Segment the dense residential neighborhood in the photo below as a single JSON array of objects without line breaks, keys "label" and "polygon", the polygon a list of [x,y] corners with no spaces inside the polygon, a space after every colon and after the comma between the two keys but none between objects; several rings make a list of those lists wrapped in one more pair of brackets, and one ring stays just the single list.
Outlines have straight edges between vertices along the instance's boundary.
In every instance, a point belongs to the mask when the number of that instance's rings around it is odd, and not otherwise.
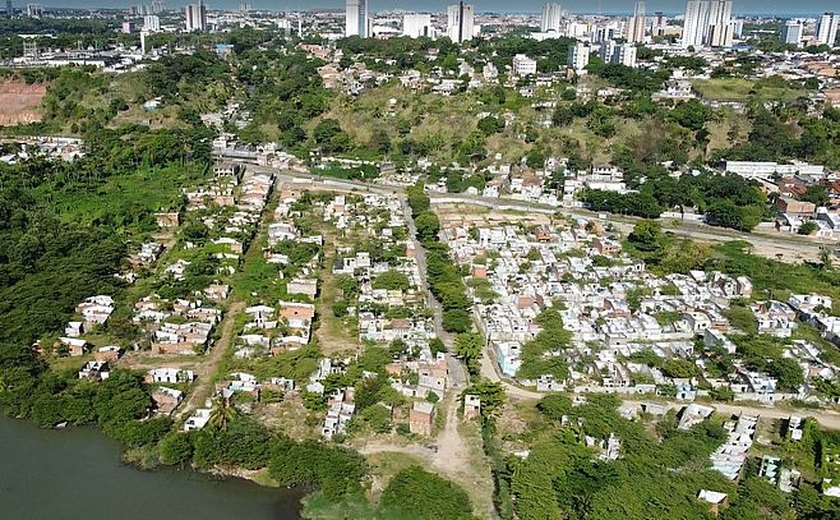
[{"label": "dense residential neighborhood", "polygon": [[[836,12],[800,5],[791,13],[745,0],[629,1],[619,6],[450,4],[381,6],[353,0],[327,8],[277,12],[245,2],[238,9],[199,1],[182,7],[155,1],[148,5],[72,8],[8,3],[0,18],[0,381],[0,455],[16,471],[1,480],[0,517],[126,517],[455,519],[636,518],[835,518],[840,510],[840,120]],[[136,508],[89,495],[129,488]]]}]

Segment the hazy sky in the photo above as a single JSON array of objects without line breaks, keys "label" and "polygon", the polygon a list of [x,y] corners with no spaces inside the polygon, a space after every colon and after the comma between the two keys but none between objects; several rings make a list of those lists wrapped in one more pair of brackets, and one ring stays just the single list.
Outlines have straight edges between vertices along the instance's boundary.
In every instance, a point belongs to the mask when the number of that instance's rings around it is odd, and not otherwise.
[{"label": "hazy sky", "polygon": [[[792,14],[813,15],[828,10],[840,10],[840,0],[734,0],[734,10],[736,14],[754,13],[788,15]],[[594,13],[600,10],[606,14],[632,12],[634,0],[552,0],[573,12]],[[468,0],[480,12],[538,12],[546,0]],[[296,9],[343,8],[344,0],[249,0],[254,8],[279,10]],[[369,0],[371,10],[377,11],[395,9],[441,11],[450,3],[455,3],[455,0]],[[148,4],[152,0],[41,0],[42,5],[50,7],[123,7],[133,4]],[[648,14],[659,10],[669,13],[684,12],[685,0],[646,0]],[[210,8],[237,8],[242,0],[205,0]],[[191,0],[165,0],[168,6],[172,7],[191,3]],[[22,8],[29,0],[15,0],[14,4]]]}]

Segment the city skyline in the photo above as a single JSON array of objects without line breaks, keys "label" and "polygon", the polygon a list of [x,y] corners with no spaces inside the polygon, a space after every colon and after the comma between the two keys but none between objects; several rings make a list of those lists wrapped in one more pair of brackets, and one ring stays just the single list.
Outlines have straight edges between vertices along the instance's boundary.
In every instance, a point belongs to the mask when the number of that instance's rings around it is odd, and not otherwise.
[{"label": "city skyline", "polygon": [[[805,0],[794,3],[782,0],[736,0],[733,9],[734,15],[771,14],[782,16],[805,15],[818,18],[824,11],[837,11],[835,4],[825,0]],[[570,12],[582,14],[633,15],[634,0],[601,0],[597,2],[582,0],[570,0],[562,2],[562,7]],[[295,10],[345,10],[345,0],[252,0],[251,4],[254,9],[278,11]],[[368,5],[370,12],[399,10],[443,13],[452,2],[445,0],[375,0]],[[476,13],[516,13],[539,14],[546,2],[541,0],[526,0],[513,4],[500,0],[482,0],[474,3]],[[142,3],[130,0],[116,1],[86,2],[79,0],[51,0],[40,2],[45,8],[105,9],[112,8],[125,8]],[[646,2],[647,13],[662,11],[673,15],[685,12],[685,0],[655,0]],[[238,9],[241,0],[213,0],[206,3],[209,9]],[[167,9],[182,8],[192,2],[188,0],[166,3]],[[25,8],[26,2],[14,2],[17,8]]]}]

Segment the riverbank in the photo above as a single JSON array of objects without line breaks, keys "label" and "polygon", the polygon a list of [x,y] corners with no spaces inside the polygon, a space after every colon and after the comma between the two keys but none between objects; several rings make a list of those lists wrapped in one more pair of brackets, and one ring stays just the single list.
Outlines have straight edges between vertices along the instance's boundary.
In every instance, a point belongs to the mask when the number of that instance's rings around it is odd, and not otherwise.
[{"label": "riverbank", "polygon": [[296,520],[300,518],[301,500],[306,491],[262,487],[237,475],[221,475],[217,478],[188,469],[180,470],[161,468],[154,471],[141,471],[120,461],[121,446],[93,428],[70,428],[63,430],[43,430],[26,421],[11,419],[0,415],[0,455],[5,471],[0,472],[0,518],[119,518],[123,520],[144,520],[148,518],[201,518],[205,520],[228,520],[232,518],[251,520]]}]

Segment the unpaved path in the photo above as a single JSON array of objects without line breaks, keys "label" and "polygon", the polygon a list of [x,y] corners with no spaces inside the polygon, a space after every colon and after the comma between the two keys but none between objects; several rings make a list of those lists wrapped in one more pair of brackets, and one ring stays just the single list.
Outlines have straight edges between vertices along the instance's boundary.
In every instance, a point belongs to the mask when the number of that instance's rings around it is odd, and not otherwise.
[{"label": "unpaved path", "polygon": [[226,352],[233,342],[234,328],[236,317],[245,307],[245,302],[240,300],[232,302],[220,326],[221,333],[219,338],[210,348],[204,360],[194,368],[197,378],[197,383],[183,404],[179,407],[178,418],[193,409],[203,405],[206,400],[213,395],[213,378],[218,370]]}]

